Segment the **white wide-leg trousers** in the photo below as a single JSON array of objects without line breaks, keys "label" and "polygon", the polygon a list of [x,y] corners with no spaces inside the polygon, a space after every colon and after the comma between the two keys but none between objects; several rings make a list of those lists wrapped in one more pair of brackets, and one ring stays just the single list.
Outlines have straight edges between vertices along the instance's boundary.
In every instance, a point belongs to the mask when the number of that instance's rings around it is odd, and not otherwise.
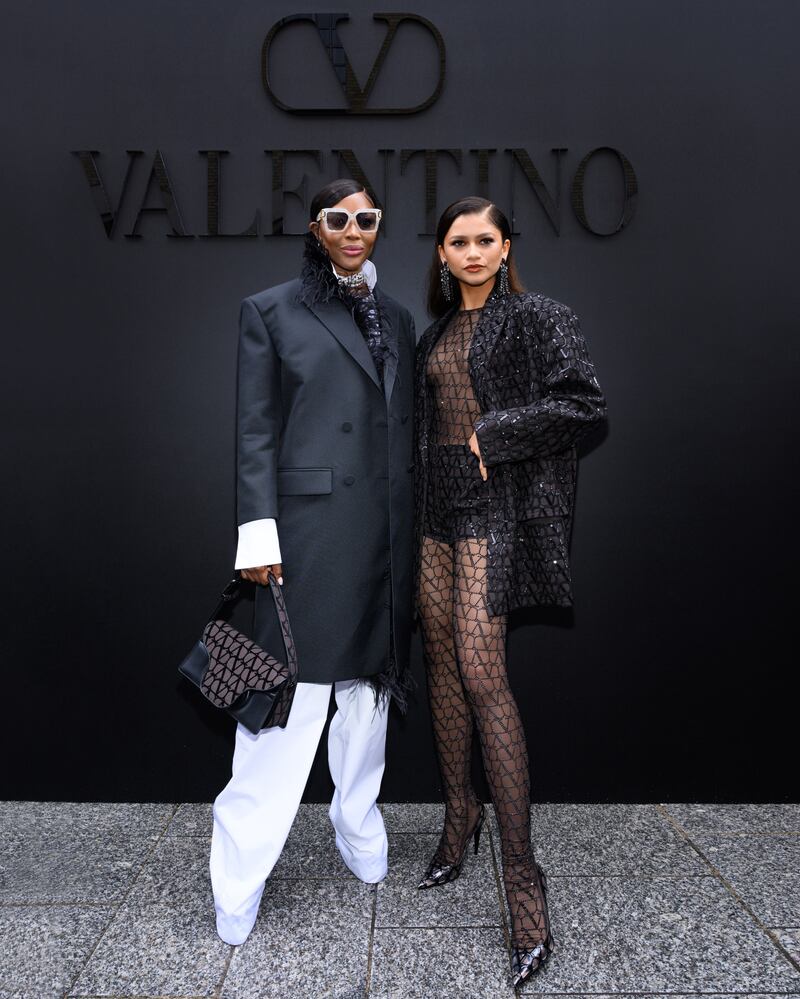
[{"label": "white wide-leg trousers", "polygon": [[268,728],[255,735],[237,724],[231,779],[214,801],[210,867],[218,934],[226,943],[241,944],[253,928],[266,880],[279,857],[297,812],[327,716],[333,685],[337,709],[331,721],[328,738],[329,768],[335,787],[329,814],[335,833],[335,842],[348,868],[363,882],[372,883],[382,880],[387,874],[387,842],[382,816],[376,802],[384,770],[387,704],[376,708],[373,691],[367,683],[351,680],[329,684],[298,683],[286,728]]}]

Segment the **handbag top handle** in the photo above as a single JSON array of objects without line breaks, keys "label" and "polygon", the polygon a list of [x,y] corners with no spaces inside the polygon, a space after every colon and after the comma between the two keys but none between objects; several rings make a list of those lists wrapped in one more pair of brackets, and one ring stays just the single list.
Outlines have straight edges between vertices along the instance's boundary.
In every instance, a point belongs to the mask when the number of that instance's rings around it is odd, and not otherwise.
[{"label": "handbag top handle", "polygon": [[[297,655],[282,590],[272,574],[268,576],[270,588],[276,608],[277,615],[287,659],[290,675],[296,675],[297,669]],[[220,598],[208,621],[215,620],[225,605],[237,599],[241,594],[241,577],[235,576],[227,584],[221,593]]]}]

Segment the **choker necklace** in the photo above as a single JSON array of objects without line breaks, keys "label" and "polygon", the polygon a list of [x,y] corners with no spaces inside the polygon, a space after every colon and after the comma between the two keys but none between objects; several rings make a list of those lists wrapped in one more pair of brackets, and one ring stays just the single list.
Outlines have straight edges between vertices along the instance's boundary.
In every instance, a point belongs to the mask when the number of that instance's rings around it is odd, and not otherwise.
[{"label": "choker necklace", "polygon": [[344,276],[340,275],[336,272],[336,276],[340,284],[349,287],[356,287],[366,283],[366,276],[362,270],[349,275]]}]

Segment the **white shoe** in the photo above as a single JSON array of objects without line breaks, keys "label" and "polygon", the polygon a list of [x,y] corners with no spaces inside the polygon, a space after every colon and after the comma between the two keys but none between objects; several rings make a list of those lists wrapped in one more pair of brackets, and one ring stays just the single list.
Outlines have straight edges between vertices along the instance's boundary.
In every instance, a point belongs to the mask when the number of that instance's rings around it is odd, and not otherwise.
[{"label": "white shoe", "polygon": [[218,911],[216,915],[216,930],[219,937],[227,944],[237,946],[243,944],[248,937],[255,924],[257,913],[256,909],[256,916],[238,918],[225,915]]},{"label": "white shoe", "polygon": [[350,847],[337,834],[336,844],[343,861],[354,876],[364,883],[369,884],[379,883],[385,879],[388,873],[386,841],[382,850],[376,854],[356,857]]}]

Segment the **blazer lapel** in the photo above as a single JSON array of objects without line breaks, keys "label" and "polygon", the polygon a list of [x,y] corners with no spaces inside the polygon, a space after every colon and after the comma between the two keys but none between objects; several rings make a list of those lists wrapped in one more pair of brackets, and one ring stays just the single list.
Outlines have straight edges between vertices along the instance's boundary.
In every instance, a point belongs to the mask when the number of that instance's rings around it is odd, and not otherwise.
[{"label": "blazer lapel", "polygon": [[485,403],[483,389],[486,384],[485,370],[498,336],[502,329],[507,310],[508,297],[500,295],[496,284],[485,303],[473,335],[468,358],[468,366],[474,393],[482,407]]},{"label": "blazer lapel", "polygon": [[380,391],[381,386],[375,366],[364,338],[351,315],[341,301],[334,300],[326,303],[319,302],[307,306],[319,320],[363,369]]}]

